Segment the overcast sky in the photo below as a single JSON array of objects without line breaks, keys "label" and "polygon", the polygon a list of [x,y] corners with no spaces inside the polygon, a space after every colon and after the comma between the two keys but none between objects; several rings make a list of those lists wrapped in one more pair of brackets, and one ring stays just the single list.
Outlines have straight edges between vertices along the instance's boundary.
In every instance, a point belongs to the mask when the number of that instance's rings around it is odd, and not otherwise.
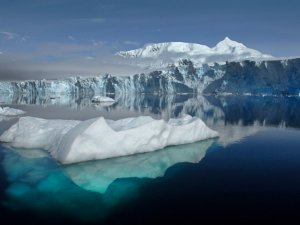
[{"label": "overcast sky", "polygon": [[127,50],[141,47],[146,43],[177,41],[191,42],[205,44],[211,47],[228,35],[232,39],[243,43],[247,46],[278,57],[287,56],[300,56],[300,0],[207,0],[203,1],[197,0],[81,0],[0,0],[0,79],[20,79],[32,76],[36,77],[55,76],[59,74],[69,75],[88,74],[99,74],[107,72],[120,73],[124,71],[130,72],[134,69],[124,65],[115,66],[111,55],[120,50]]}]

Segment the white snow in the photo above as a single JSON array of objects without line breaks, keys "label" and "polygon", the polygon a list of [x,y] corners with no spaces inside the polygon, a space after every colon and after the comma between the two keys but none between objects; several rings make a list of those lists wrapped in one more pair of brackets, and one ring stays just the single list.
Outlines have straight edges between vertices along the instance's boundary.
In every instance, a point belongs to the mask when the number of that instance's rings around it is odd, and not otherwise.
[{"label": "white snow", "polygon": [[117,53],[117,55],[125,57],[134,58],[152,58],[167,52],[178,53],[185,53],[189,55],[206,54],[213,54],[212,49],[205,45],[198,44],[194,43],[176,42],[164,42],[166,43],[147,44],[142,48],[137,49],[128,51],[121,51]]},{"label": "white snow", "polygon": [[98,103],[105,102],[114,102],[115,100],[109,97],[103,96],[95,96],[92,98],[92,102]]},{"label": "white snow", "polygon": [[281,60],[281,65],[282,63],[283,67],[287,67],[288,63],[288,60],[286,58],[285,60]]},{"label": "white snow", "polygon": [[47,120],[30,117],[26,117],[20,118],[19,122],[6,131],[0,138],[0,141],[10,143],[11,146],[25,148],[41,148],[49,151],[54,158],[65,164],[91,160],[102,159],[153,151],[172,145],[177,145],[190,143],[218,136],[218,133],[207,127],[201,119],[186,115],[178,119],[171,119],[167,122],[143,116],[134,118],[128,118],[115,121],[111,120],[106,120],[102,117],[97,118],[81,122],[79,121],[57,120]]},{"label": "white snow", "polygon": [[253,57],[257,57],[264,56],[262,53],[256,50],[248,48],[243,44],[236,41],[231,40],[230,38],[226,37],[224,40],[219,42],[216,46],[212,48],[215,53],[220,54],[234,54],[239,55],[248,54],[252,56]]},{"label": "white snow", "polygon": [[261,53],[261,52],[247,47],[243,44],[236,41],[234,41],[227,37],[221,41],[215,46],[211,48],[205,45],[195,43],[175,42],[167,42],[163,43],[147,44],[142,48],[126,51],[120,51],[115,54],[124,58],[133,60],[133,64],[135,64],[146,67],[150,65],[151,62],[151,67],[156,68],[161,68],[171,63],[173,64],[182,59],[188,59],[192,60],[195,64],[199,64],[216,62],[235,61],[239,61],[247,59],[255,60],[268,59],[272,59],[273,56]]},{"label": "white snow", "polygon": [[62,137],[72,128],[77,125],[81,121],[63,120],[50,120],[32,117],[21,117],[18,122],[11,127],[5,132],[0,136],[0,141],[5,142],[9,142],[13,147],[22,148],[38,148],[50,150],[58,145]]},{"label": "white snow", "polygon": [[15,116],[20,115],[25,113],[26,112],[21,110],[8,107],[1,107],[0,105],[0,115],[3,116]]}]

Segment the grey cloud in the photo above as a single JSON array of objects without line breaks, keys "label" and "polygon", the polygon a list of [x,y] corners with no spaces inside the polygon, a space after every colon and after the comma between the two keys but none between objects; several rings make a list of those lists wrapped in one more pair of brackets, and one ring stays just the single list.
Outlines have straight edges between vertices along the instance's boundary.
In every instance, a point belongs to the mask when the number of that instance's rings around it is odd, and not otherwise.
[{"label": "grey cloud", "polygon": [[97,24],[105,23],[106,21],[106,19],[101,17],[91,17],[93,18],[88,18],[72,19],[69,21],[77,23],[79,22],[88,23],[99,23]]},{"label": "grey cloud", "polygon": [[21,41],[25,42],[26,41],[31,38],[29,37],[31,36],[23,36],[22,38],[21,36]]},{"label": "grey cloud", "polygon": [[94,60],[95,58],[91,56],[86,56],[85,59],[88,60]]},{"label": "grey cloud", "polygon": [[[7,65],[3,65],[5,64],[0,63],[0,80],[18,80],[22,79],[26,77],[32,79],[39,77],[37,76],[31,76],[33,75],[32,71],[28,71],[26,68],[22,68],[22,69],[15,65],[13,66]],[[33,78],[30,78],[31,77]]]},{"label": "grey cloud", "polygon": [[10,40],[12,40],[19,36],[18,34],[12,32],[4,31],[0,31],[0,35],[5,39]]},{"label": "grey cloud", "polygon": [[105,44],[105,42],[100,40],[92,40],[89,42],[91,42],[93,46],[101,46]]},{"label": "grey cloud", "polygon": [[142,72],[143,70],[134,65],[129,65],[120,58],[113,55],[87,55],[79,58],[77,57],[51,61],[38,59],[35,59],[36,56],[25,55],[21,56],[19,54],[15,56],[11,55],[0,57],[0,80],[17,80],[40,79],[56,79],[74,76],[91,76],[102,75],[108,73],[115,75],[131,75]]},{"label": "grey cloud", "polygon": [[131,41],[127,40],[127,41],[122,42],[127,45],[133,45],[137,46],[141,44],[140,43],[135,41]]},{"label": "grey cloud", "polygon": [[40,46],[34,51],[31,53],[37,56],[52,56],[62,58],[72,56],[72,55],[81,53],[85,52],[89,52],[93,51],[94,47],[91,45],[85,44],[87,45],[82,44],[64,43],[50,42],[44,44]]},{"label": "grey cloud", "polygon": [[94,23],[103,23],[107,20],[104,18],[92,18],[88,20],[91,22]]},{"label": "grey cloud", "polygon": [[74,41],[75,39],[72,35],[68,35],[68,37],[66,37],[70,40]]},{"label": "grey cloud", "polygon": [[19,34],[7,31],[0,31],[0,38],[5,40],[10,41],[15,40],[24,42],[28,40],[31,37],[27,35],[23,36],[19,35]]},{"label": "grey cloud", "polygon": [[[68,43],[52,42],[42,43],[26,52],[5,52],[5,54],[0,55],[0,80],[15,80],[38,79],[53,79],[74,76],[91,76],[109,73],[115,75],[130,75],[142,72],[144,71],[134,64],[130,64],[124,59],[115,56],[113,52],[111,52],[111,45],[116,46],[120,45],[122,43],[108,43],[98,40],[91,40],[85,43],[79,43],[75,40]],[[133,41],[130,41],[126,44],[139,44]]]}]

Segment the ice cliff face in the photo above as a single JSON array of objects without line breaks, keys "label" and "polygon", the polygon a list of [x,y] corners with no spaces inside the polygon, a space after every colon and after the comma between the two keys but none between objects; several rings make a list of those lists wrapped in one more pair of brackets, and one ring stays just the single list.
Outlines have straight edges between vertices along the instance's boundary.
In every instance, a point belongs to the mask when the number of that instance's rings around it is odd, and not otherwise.
[{"label": "ice cliff face", "polygon": [[191,93],[201,92],[209,83],[223,74],[218,64],[211,66],[205,65],[195,68],[192,62],[187,60],[183,60],[179,62],[178,66],[173,65],[168,67],[164,70],[152,72],[148,74],[139,74],[123,77],[108,75],[93,77],[73,77],[61,80],[42,80],[20,81],[6,81],[0,82],[0,93],[12,94],[17,93],[19,94],[53,96],[62,94],[69,95],[91,96],[105,94],[145,93],[158,94]]},{"label": "ice cliff face", "polygon": [[222,94],[226,93],[239,94],[252,94],[299,95],[300,91],[300,59],[266,61],[251,61],[247,60],[239,62],[231,62],[221,65],[216,63],[213,65],[203,64],[197,67],[191,60],[181,60],[175,65],[171,65],[162,70],[158,70],[145,74],[138,74],[124,77],[108,75],[93,77],[73,77],[61,80],[43,80],[21,81],[4,81],[0,82],[0,92],[2,96],[14,95],[39,96],[54,97],[57,95],[68,95],[92,97],[96,95],[116,94],[117,95],[146,93],[153,94],[200,93],[212,94],[213,93]]},{"label": "ice cliff face", "polygon": [[224,75],[219,79],[209,84],[204,91],[204,93],[221,93],[244,94],[251,94],[262,95],[266,94],[273,95],[300,95],[300,58],[296,59],[269,61],[250,61],[234,62],[228,63],[223,67]]}]

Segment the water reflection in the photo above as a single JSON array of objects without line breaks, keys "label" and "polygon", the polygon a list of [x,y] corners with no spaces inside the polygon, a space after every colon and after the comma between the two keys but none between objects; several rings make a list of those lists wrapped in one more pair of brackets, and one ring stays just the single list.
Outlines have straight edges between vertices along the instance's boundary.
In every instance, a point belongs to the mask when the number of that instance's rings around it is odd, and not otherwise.
[{"label": "water reflection", "polygon": [[[133,111],[138,115],[150,115],[165,119],[173,118],[185,114],[196,116],[204,120],[208,126],[218,131],[221,136],[216,140],[208,140],[187,145],[174,146],[155,152],[105,160],[89,162],[66,166],[61,166],[45,153],[38,150],[10,149],[0,144],[0,151],[1,165],[4,169],[5,175],[1,182],[5,180],[5,186],[1,185],[5,191],[5,199],[1,201],[7,207],[15,209],[32,209],[40,213],[48,213],[52,210],[63,216],[78,217],[84,220],[95,219],[106,216],[114,205],[121,201],[126,201],[131,198],[137,193],[143,178],[152,179],[163,176],[170,167],[182,162],[197,163],[205,157],[207,150],[213,148],[215,141],[224,146],[241,141],[246,137],[254,134],[271,126],[300,128],[300,98],[294,97],[221,96],[183,95],[140,95],[128,96],[109,96],[115,98],[116,102],[111,105],[105,105],[93,104],[89,98],[81,98],[77,96],[53,96],[49,99],[38,96],[0,96],[0,102],[3,104],[32,105],[34,109],[36,105],[57,105],[76,110],[81,109],[91,109],[98,112],[109,112],[105,115],[115,112]],[[75,119],[71,115],[66,113],[70,119]],[[2,127],[5,122],[0,119]],[[29,111],[27,115],[31,115]]]},{"label": "water reflection", "polygon": [[51,97],[39,96],[25,96],[21,95],[1,96],[0,101],[3,104],[10,104],[25,105],[29,104],[36,105],[61,105],[76,110],[89,108],[105,112],[125,110],[132,111],[142,114],[158,115],[162,118],[167,120],[170,118],[178,117],[182,114],[187,114],[199,117],[209,124],[219,123],[221,120],[225,124],[236,124],[242,122],[242,125],[251,125],[257,122],[263,125],[284,125],[290,127],[300,127],[300,97],[280,97],[268,96],[264,97],[258,96],[208,96],[185,94],[187,95],[151,95],[141,94],[137,95],[110,96],[117,101],[112,104],[93,104],[90,98],[86,98],[75,96],[64,95]]},{"label": "water reflection", "polygon": [[101,193],[105,193],[110,184],[116,180],[122,178],[129,178],[133,177],[138,178],[153,178],[162,177],[165,173],[167,169],[176,164],[182,162],[196,163],[201,161],[204,157],[208,148],[209,148],[215,140],[207,140],[191,144],[168,147],[162,150],[153,152],[122,157],[96,161],[87,162],[65,166],[62,168],[77,185],[85,189]]},{"label": "water reflection", "polygon": [[300,117],[298,116],[300,113],[300,97],[274,97],[270,96],[266,97],[244,96],[225,96],[216,98],[212,96],[208,96],[207,99],[209,103],[214,105],[219,108],[223,111],[225,116],[224,119],[225,123],[229,124],[236,123],[241,121],[243,125],[251,125],[257,122],[263,125],[268,125],[294,127],[300,127]]}]

